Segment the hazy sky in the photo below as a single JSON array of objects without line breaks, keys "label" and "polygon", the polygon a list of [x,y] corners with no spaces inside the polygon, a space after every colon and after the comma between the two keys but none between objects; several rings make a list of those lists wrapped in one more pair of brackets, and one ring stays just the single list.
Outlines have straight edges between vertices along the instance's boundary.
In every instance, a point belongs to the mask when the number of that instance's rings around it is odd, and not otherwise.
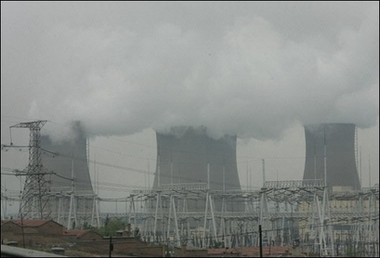
[{"label": "hazy sky", "polygon": [[[373,2],[111,2],[1,2],[1,144],[9,144],[9,126],[22,122],[38,119],[49,120],[42,131],[57,140],[65,137],[69,130],[68,121],[81,120],[90,136],[90,159],[107,165],[96,165],[101,183],[101,196],[123,196],[131,189],[152,184],[156,158],[156,146],[154,130],[163,131],[178,125],[206,126],[211,137],[218,137],[226,133],[239,135],[237,156],[240,179],[243,188],[262,184],[261,159],[266,158],[267,180],[302,179],[305,153],[303,124],[331,122],[355,123],[359,128],[358,144],[362,154],[363,185],[368,186],[370,169],[372,185],[379,180],[379,2]],[[16,150],[2,151],[2,167],[22,169],[27,163],[27,152]],[[26,145],[28,141],[28,129],[12,130],[12,141]],[[9,189],[18,180],[2,174],[2,192],[5,178]],[[91,164],[90,170],[92,178],[95,166]],[[144,173],[149,167],[150,177]],[[253,176],[247,178],[247,169]]]}]

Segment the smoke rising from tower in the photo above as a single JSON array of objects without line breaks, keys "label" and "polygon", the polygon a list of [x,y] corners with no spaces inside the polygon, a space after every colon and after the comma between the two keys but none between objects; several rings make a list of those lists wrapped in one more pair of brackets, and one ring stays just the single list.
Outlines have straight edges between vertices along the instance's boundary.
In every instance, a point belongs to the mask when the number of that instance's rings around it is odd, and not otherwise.
[{"label": "smoke rising from tower", "polygon": [[[164,4],[155,8],[138,4],[108,4],[96,3],[94,7],[76,4],[77,9],[60,2],[59,7],[46,5],[18,6],[17,12],[12,11],[12,5],[2,16],[5,22],[2,32],[3,67],[2,72],[2,85],[10,85],[10,95],[15,94],[18,85],[32,85],[33,89],[28,97],[30,116],[53,120],[63,124],[67,121],[80,120],[90,133],[97,135],[122,135],[136,133],[150,127],[159,132],[164,132],[175,126],[207,127],[209,136],[217,138],[226,134],[262,140],[280,138],[284,130],[296,123],[353,123],[363,128],[375,125],[378,114],[379,26],[378,3],[351,5],[326,5],[334,16],[326,16],[326,6],[322,4],[296,5],[288,2],[282,8],[290,8],[289,15],[270,5],[234,5],[233,15],[228,4],[221,4],[217,13],[212,5],[182,6],[175,4]],[[131,12],[135,9],[149,11],[152,15],[137,17]],[[12,81],[13,74],[24,74],[16,83]],[[33,52],[20,42],[32,42]],[[78,15],[74,10],[90,10],[84,15]],[[187,16],[189,9],[200,16]],[[13,16],[21,10],[23,16]],[[15,30],[13,24],[23,24]],[[321,21],[315,24],[309,21]]]},{"label": "smoke rising from tower", "polygon": [[72,130],[71,138],[59,141],[54,141],[47,135],[41,136],[42,162],[44,168],[57,174],[57,176],[52,176],[50,179],[50,189],[54,192],[64,192],[71,191],[72,176],[74,180],[74,193],[82,193],[93,194],[93,191],[87,161],[87,139],[79,121],[71,124]]}]

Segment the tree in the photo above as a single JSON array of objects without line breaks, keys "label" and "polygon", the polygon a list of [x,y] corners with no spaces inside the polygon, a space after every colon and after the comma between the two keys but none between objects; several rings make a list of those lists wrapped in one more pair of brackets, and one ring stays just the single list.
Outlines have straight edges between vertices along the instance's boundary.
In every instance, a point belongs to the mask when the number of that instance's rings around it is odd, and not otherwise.
[{"label": "tree", "polygon": [[87,230],[88,229],[94,229],[94,227],[88,223],[86,222],[84,222],[83,227],[83,229]]},{"label": "tree", "polygon": [[108,215],[106,219],[105,226],[103,227],[101,227],[96,230],[97,232],[98,233],[104,236],[110,236],[115,235],[116,231],[125,229],[125,223],[121,221],[123,220],[117,218],[113,219],[108,219],[107,221]]},{"label": "tree", "polygon": [[141,238],[141,234],[138,227],[135,227],[134,232],[134,236],[135,238],[140,240]]}]

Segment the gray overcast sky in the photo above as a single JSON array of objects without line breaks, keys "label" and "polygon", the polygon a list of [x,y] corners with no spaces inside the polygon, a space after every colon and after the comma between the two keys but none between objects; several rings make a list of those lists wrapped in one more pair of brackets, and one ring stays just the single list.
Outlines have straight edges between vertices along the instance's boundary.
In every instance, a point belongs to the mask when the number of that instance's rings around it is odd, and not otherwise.
[{"label": "gray overcast sky", "polygon": [[[267,180],[302,179],[305,153],[303,123],[339,122],[356,123],[359,128],[359,144],[362,155],[363,185],[368,185],[370,165],[373,184],[378,181],[379,161],[379,2],[122,2],[1,2],[1,144],[9,144],[9,126],[33,119],[46,119],[50,121],[42,130],[56,139],[63,138],[68,132],[67,121],[81,120],[92,137],[90,143],[90,158],[109,164],[144,170],[150,167],[150,178],[141,172],[113,168],[109,166],[97,166],[103,186],[103,196],[125,195],[112,190],[119,190],[124,183],[131,187],[143,187],[153,182],[156,155],[154,130],[164,131],[173,126],[181,125],[206,126],[212,138],[227,133],[238,135],[238,164],[242,187],[261,186],[261,157],[266,159]],[[27,164],[27,153],[13,150],[6,152],[2,151],[2,167],[21,168]],[[11,134],[20,144],[28,142],[28,132],[19,129]],[[252,179],[246,178],[247,170],[252,172]],[[7,188],[12,179],[6,176]]]}]

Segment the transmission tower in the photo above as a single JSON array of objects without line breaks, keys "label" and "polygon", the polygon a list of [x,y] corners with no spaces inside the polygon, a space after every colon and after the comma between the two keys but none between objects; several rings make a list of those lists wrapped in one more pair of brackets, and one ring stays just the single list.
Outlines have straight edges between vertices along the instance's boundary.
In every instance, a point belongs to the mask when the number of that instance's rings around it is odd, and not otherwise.
[{"label": "transmission tower", "polygon": [[[44,211],[49,198],[49,188],[45,176],[50,173],[43,168],[41,160],[40,135],[40,131],[47,121],[45,120],[39,120],[37,121],[21,123],[12,126],[9,128],[29,128],[30,132],[30,136],[28,148],[29,148],[29,162],[27,167],[22,171],[17,171],[16,176],[25,176],[25,181],[20,204],[20,216],[24,218],[32,218],[45,219],[50,216]],[[11,146],[13,145],[11,141]]]}]

